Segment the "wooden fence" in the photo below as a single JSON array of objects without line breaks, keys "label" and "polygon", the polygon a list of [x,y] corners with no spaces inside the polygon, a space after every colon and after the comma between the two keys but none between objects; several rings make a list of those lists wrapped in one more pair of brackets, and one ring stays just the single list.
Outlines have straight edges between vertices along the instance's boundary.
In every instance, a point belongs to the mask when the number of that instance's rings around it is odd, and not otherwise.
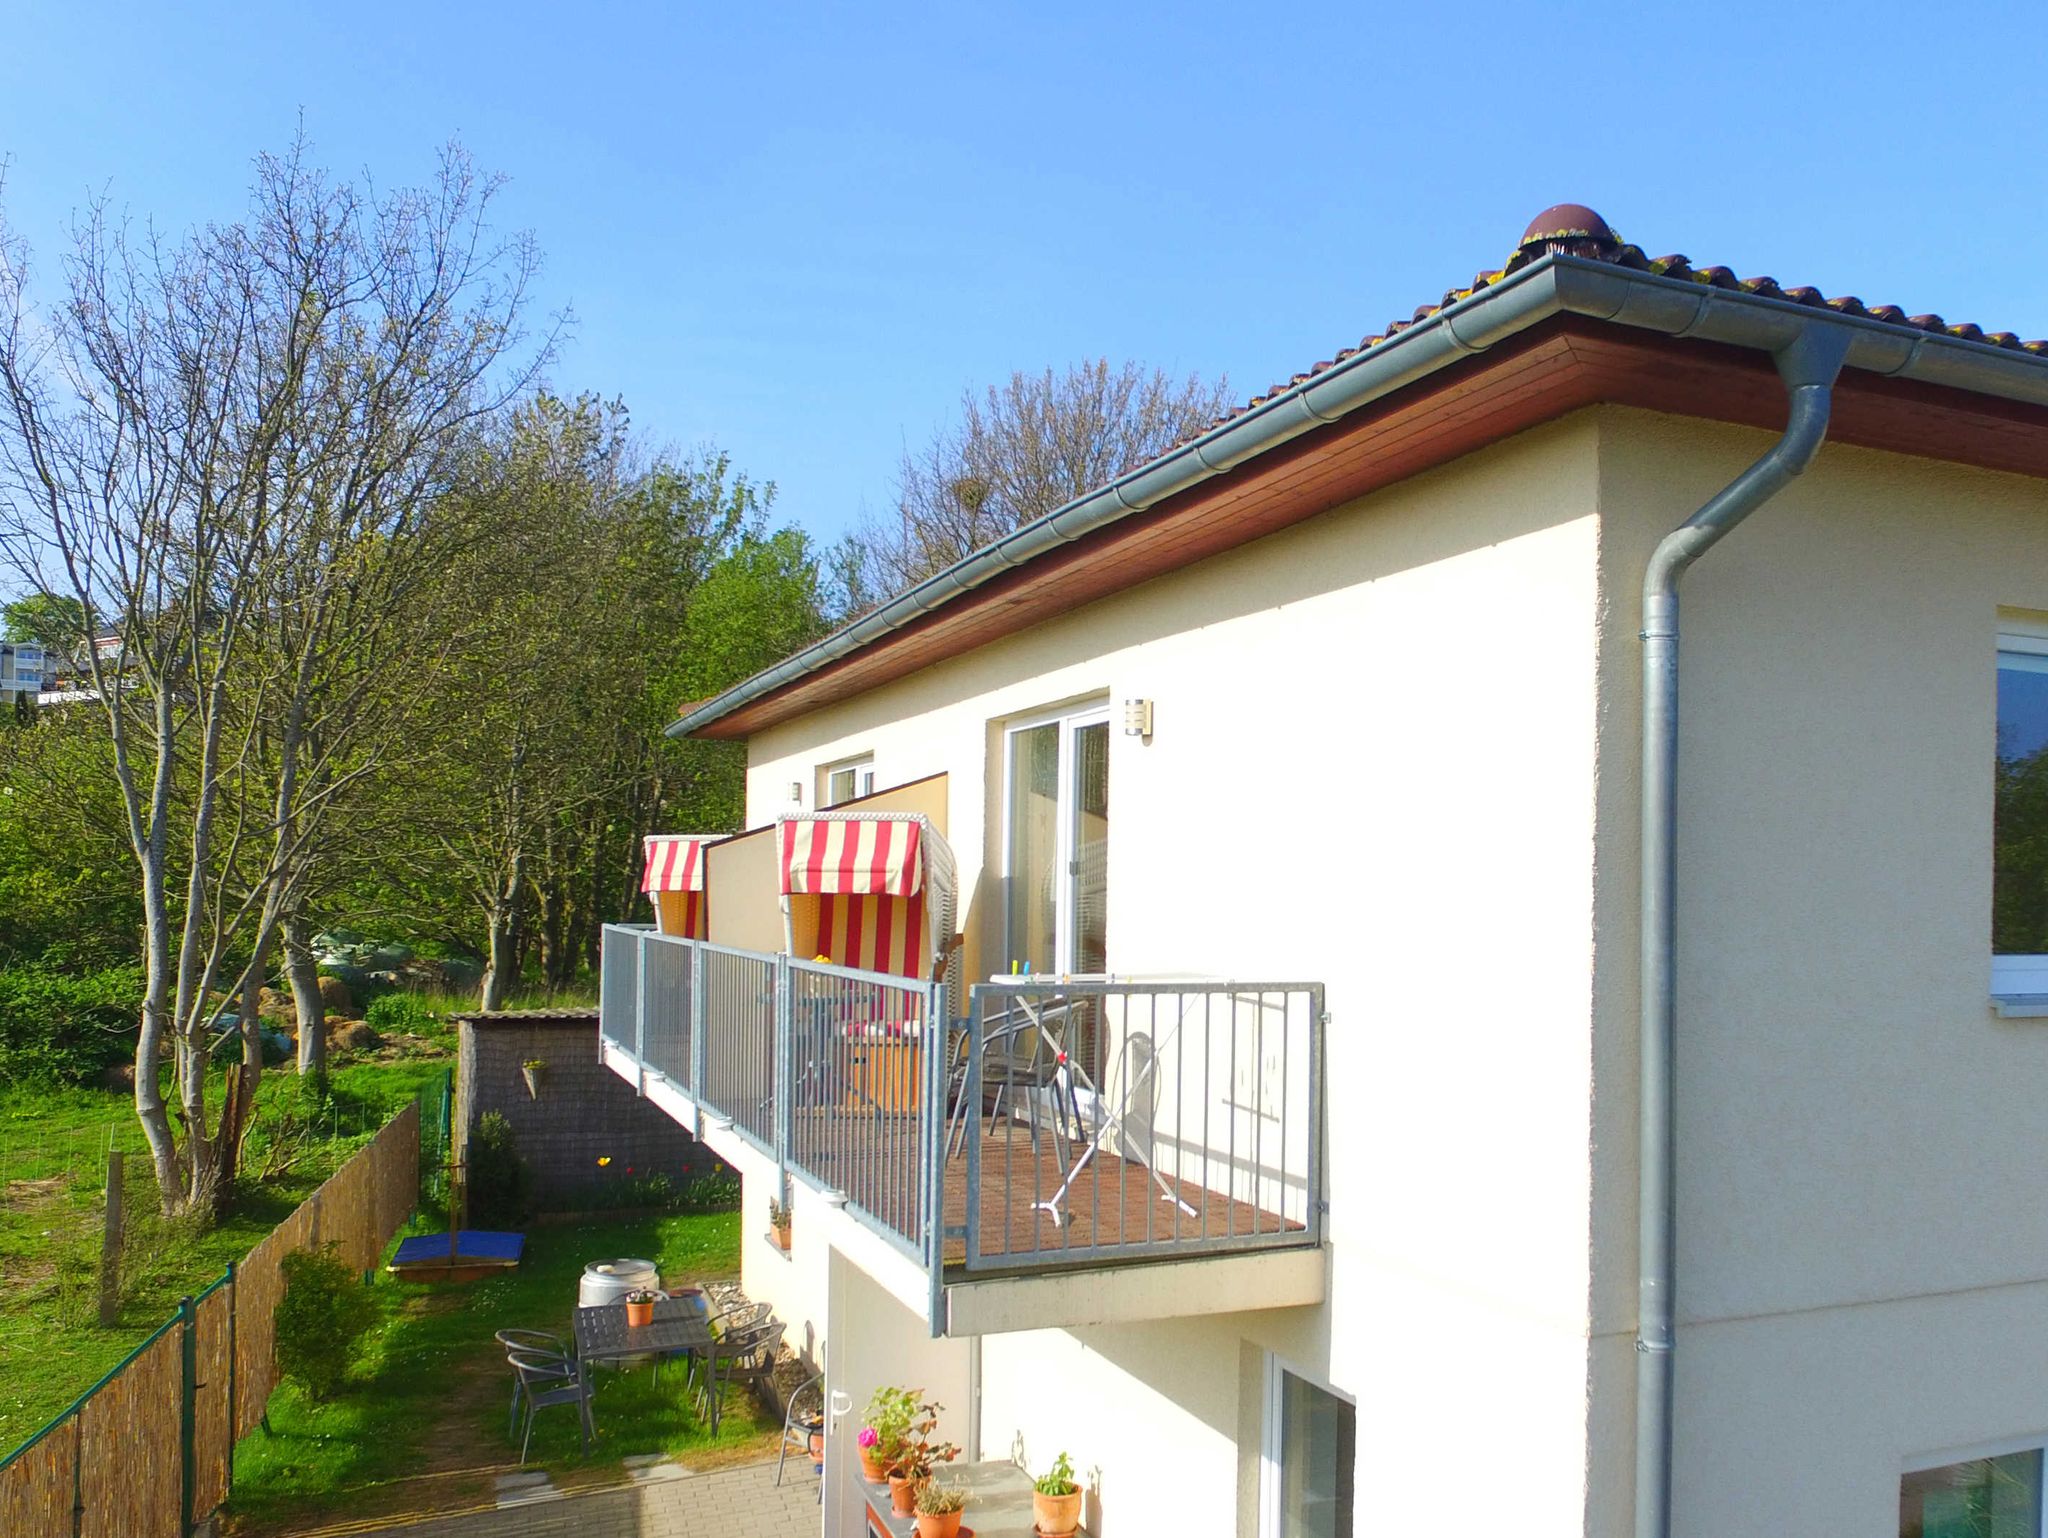
[{"label": "wooden fence", "polygon": [[274,1310],[283,1293],[282,1261],[288,1253],[333,1243],[345,1264],[366,1274],[376,1267],[385,1246],[417,1205],[421,1165],[421,1103],[403,1109],[247,1255],[178,1312],[75,1403],[0,1463],[0,1534],[10,1538],[182,1538],[225,1501],[232,1486],[233,1443],[261,1422],[278,1377],[274,1354]]}]

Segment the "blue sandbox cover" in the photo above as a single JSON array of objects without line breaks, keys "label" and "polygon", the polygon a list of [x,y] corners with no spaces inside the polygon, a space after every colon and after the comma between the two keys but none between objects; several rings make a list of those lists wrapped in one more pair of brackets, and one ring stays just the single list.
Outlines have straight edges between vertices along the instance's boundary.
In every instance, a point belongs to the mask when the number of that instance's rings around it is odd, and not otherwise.
[{"label": "blue sandbox cover", "polygon": [[[468,1230],[458,1232],[456,1248],[458,1262],[516,1264],[523,1253],[524,1235],[518,1233]],[[447,1264],[449,1255],[448,1234],[444,1233],[409,1237],[400,1243],[390,1263],[393,1268],[409,1265]]]}]

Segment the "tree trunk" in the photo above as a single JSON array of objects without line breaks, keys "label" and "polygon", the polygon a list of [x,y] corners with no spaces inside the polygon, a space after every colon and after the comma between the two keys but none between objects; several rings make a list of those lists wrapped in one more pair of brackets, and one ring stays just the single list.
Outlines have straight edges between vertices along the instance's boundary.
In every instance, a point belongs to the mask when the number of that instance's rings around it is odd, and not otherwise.
[{"label": "tree trunk", "polygon": [[543,975],[546,985],[551,991],[559,988],[566,979],[565,955],[566,885],[559,845],[549,851],[544,878],[539,884],[539,915],[538,934]]},{"label": "tree trunk", "polygon": [[182,1172],[174,1134],[161,1089],[162,1055],[169,1018],[169,943],[161,856],[153,849],[144,851],[143,876],[145,926],[146,982],[135,1060],[134,1096],[138,1118],[150,1149],[161,1205],[167,1215],[174,1212],[182,1194]]},{"label": "tree trunk", "polygon": [[523,906],[525,875],[523,856],[515,855],[502,881],[494,892],[489,911],[489,957],[482,983],[480,1009],[491,1012],[500,1009],[511,992],[518,974],[519,919]]},{"label": "tree trunk", "polygon": [[218,1139],[215,1176],[212,1188],[212,1213],[217,1219],[225,1214],[239,1170],[239,1154],[253,1115],[263,1065],[260,1009],[268,947],[268,932],[259,938],[259,948],[242,975],[239,987],[238,1027],[242,1055],[237,1069],[227,1080]]},{"label": "tree trunk", "polygon": [[303,914],[294,914],[284,921],[284,937],[287,973],[294,1001],[298,1033],[296,1068],[301,1077],[318,1077],[325,1074],[327,1065],[324,1007],[319,988],[318,966],[312,949],[310,925]]}]

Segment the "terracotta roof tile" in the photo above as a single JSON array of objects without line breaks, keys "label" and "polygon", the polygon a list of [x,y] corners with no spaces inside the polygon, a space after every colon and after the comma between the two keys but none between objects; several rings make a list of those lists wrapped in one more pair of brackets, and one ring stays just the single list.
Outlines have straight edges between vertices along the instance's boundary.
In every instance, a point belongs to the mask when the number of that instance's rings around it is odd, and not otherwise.
[{"label": "terracotta roof tile", "polygon": [[[1392,321],[1382,330],[1254,396],[1209,424],[1210,429],[1259,407],[1283,391],[1306,382],[1555,251],[1665,277],[1777,300],[2036,355],[2048,355],[2048,340],[2022,340],[2009,331],[1988,332],[1973,323],[1950,323],[1938,314],[1907,315],[1898,305],[1868,305],[1855,296],[1826,297],[1819,289],[1805,285],[1786,288],[1768,275],[1744,279],[1723,265],[1696,267],[1681,253],[1648,258],[1639,247],[1618,240],[1592,211],[1565,205],[1537,217],[1523,243],[1500,268],[1479,273],[1468,286],[1448,290],[1438,302],[1419,306],[1408,319]],[[1545,219],[1552,219],[1553,232],[1541,235]],[[1569,216],[1562,223],[1551,216]]]}]

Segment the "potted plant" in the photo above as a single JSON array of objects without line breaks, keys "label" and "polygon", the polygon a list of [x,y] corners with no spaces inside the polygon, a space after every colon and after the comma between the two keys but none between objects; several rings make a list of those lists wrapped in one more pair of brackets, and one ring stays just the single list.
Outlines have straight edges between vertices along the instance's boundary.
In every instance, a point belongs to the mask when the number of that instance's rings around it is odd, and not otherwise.
[{"label": "potted plant", "polygon": [[968,1493],[961,1487],[943,1485],[933,1480],[922,1485],[917,1494],[915,1528],[917,1538],[957,1538]]},{"label": "potted plant", "polygon": [[903,1437],[890,1476],[892,1509],[896,1515],[911,1516],[915,1514],[915,1499],[918,1492],[931,1481],[936,1465],[954,1460],[960,1452],[958,1445],[934,1439],[941,1406],[920,1400],[915,1406],[912,1419]]},{"label": "potted plant", "polygon": [[651,1290],[635,1289],[625,1294],[625,1307],[628,1328],[643,1328],[652,1324],[654,1304],[658,1295]]},{"label": "potted plant", "polygon": [[779,1201],[770,1201],[769,1216],[772,1236],[777,1247],[786,1252],[790,1250],[790,1233],[792,1217],[790,1207]]},{"label": "potted plant", "polygon": [[544,1059],[535,1058],[526,1060],[522,1064],[522,1073],[530,1098],[538,1100],[543,1074],[547,1064]]},{"label": "potted plant", "polygon": [[915,1415],[918,1400],[912,1391],[891,1387],[880,1387],[873,1393],[864,1414],[865,1423],[857,1439],[865,1477],[872,1483],[881,1483],[887,1479],[899,1456]]},{"label": "potted plant", "polygon": [[887,1469],[879,1454],[879,1433],[873,1425],[862,1425],[856,1439],[864,1479],[870,1483],[879,1484],[886,1481]]},{"label": "potted plant", "polygon": [[1061,1450],[1048,1470],[1034,1480],[1033,1506],[1036,1530],[1045,1538],[1066,1538],[1077,1531],[1080,1516],[1081,1494],[1068,1453]]}]

